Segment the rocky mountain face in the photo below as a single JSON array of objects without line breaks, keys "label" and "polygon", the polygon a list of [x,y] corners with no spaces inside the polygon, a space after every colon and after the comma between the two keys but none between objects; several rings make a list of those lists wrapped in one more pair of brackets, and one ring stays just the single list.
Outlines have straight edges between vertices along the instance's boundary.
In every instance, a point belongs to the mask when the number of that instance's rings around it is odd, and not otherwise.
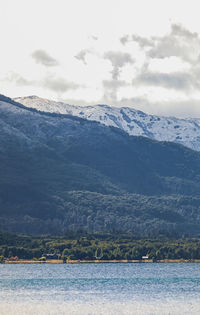
[{"label": "rocky mountain face", "polygon": [[23,105],[0,95],[0,229],[16,232],[31,233],[60,233],[70,229],[82,228],[92,231],[109,231],[113,229],[136,231],[140,233],[146,233],[160,230],[175,231],[182,234],[198,235],[200,226],[200,154],[181,145],[168,142],[160,142],[143,137],[130,136],[119,128],[105,126],[97,122],[91,121],[67,114],[49,113],[41,112],[32,108],[27,108]]},{"label": "rocky mountain face", "polygon": [[181,144],[194,150],[200,151],[200,119],[182,119],[174,117],[165,117],[145,114],[144,112],[127,107],[118,108],[105,105],[87,106],[86,107],[70,105],[60,102],[51,101],[49,100],[40,98],[35,96],[16,98],[15,100],[30,108],[34,108],[41,111],[55,113],[67,114],[92,120],[97,121],[107,126],[113,126],[121,129],[131,135],[148,137],[148,138],[160,141],[169,141]]}]

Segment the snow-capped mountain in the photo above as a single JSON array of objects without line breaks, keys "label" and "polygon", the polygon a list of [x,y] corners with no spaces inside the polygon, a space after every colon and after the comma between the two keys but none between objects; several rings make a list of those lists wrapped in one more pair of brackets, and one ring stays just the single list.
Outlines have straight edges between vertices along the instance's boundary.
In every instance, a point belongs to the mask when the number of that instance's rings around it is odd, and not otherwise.
[{"label": "snow-capped mountain", "polygon": [[[6,230],[16,233],[56,234],[71,230],[83,229],[87,231],[108,231],[112,229],[144,233],[152,231],[177,231],[181,235],[187,231],[188,235],[198,236],[200,227],[200,153],[174,143],[156,141],[144,137],[130,136],[120,129],[108,127],[98,122],[85,119],[75,116],[41,112],[18,103],[5,96],[0,95],[0,230]],[[105,116],[110,115],[109,108],[96,106]],[[126,121],[120,113],[113,110],[121,123]]]},{"label": "snow-capped mountain", "polygon": [[147,114],[141,111],[133,109],[129,107],[124,107],[118,108],[105,105],[85,106],[75,106],[60,102],[53,101],[37,97],[38,96],[30,96],[28,97],[23,97],[15,98],[15,101],[19,102],[27,107],[35,108],[35,109],[46,112],[53,112],[63,114],[68,114],[96,121],[108,126],[118,127],[131,135],[142,136],[161,141],[169,141],[179,143],[195,150],[200,151],[200,118],[198,119],[192,118],[184,119],[173,117],[166,117]]}]

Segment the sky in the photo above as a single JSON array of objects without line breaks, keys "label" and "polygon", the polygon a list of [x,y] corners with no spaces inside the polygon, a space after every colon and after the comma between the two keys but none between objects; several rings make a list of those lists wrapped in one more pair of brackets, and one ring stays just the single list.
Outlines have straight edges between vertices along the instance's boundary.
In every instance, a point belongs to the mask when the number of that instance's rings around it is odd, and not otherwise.
[{"label": "sky", "polygon": [[0,93],[10,97],[16,97],[32,95],[77,105],[86,105],[105,104],[118,107],[126,106],[141,110],[148,113],[167,116],[188,117],[200,117],[200,24],[198,0],[170,0],[166,1],[156,0],[100,0],[11,0],[0,0]]}]

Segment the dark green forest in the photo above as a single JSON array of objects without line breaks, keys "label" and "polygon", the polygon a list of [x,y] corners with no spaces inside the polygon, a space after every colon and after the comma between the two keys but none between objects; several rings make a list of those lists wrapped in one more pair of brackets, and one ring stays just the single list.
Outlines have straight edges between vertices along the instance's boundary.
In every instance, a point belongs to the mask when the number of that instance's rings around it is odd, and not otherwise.
[{"label": "dark green forest", "polygon": [[72,232],[74,231],[68,231],[64,236],[40,236],[18,235],[2,232],[0,232],[0,252],[1,260],[8,258],[17,256],[20,259],[42,259],[49,254],[59,254],[60,259],[64,260],[93,260],[97,259],[108,260],[119,260],[123,259],[130,260],[141,260],[143,256],[147,256],[151,259],[157,260],[164,259],[188,259],[186,260],[200,259],[200,238],[191,239],[185,238],[177,239],[175,234],[170,236],[162,234],[155,238],[151,237],[147,238],[141,236],[115,231],[111,233],[95,233],[91,234],[83,231]]},{"label": "dark green forest", "polygon": [[70,191],[58,196],[52,196],[47,200],[38,200],[24,201],[24,204],[20,204],[16,201],[16,207],[9,207],[9,201],[6,205],[4,215],[1,219],[0,224],[1,229],[6,229],[11,232],[14,231],[18,233],[33,234],[59,234],[64,233],[69,229],[75,231],[80,228],[90,232],[101,231],[111,231],[115,229],[119,229],[128,232],[149,235],[159,233],[160,231],[165,232],[176,233],[177,235],[187,237],[191,235],[200,235],[199,222],[199,217],[200,197],[188,196],[146,196],[129,194],[119,195],[102,194],[93,192],[83,191]]}]

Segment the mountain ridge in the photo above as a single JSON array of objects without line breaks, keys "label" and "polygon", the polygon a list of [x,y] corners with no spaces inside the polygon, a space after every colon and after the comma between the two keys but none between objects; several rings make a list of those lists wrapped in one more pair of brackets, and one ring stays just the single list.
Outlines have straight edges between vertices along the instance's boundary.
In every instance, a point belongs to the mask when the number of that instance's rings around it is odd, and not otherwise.
[{"label": "mountain ridge", "polygon": [[31,233],[61,233],[69,229],[75,230],[82,228],[91,231],[110,231],[114,229],[122,229],[126,231],[137,231],[141,233],[160,230],[173,231],[197,235],[200,227],[200,153],[178,144],[167,142],[160,142],[143,137],[132,136],[118,128],[105,126],[97,122],[68,115],[41,112],[37,110],[28,108],[0,95],[0,229],[12,232]]},{"label": "mountain ridge", "polygon": [[200,118],[189,118],[185,119],[181,118],[160,116],[147,114],[139,110],[128,107],[121,107],[119,108],[101,104],[92,106],[79,106],[71,105],[61,102],[52,101],[34,96],[27,97],[15,98],[15,100],[20,102],[29,108],[34,108],[41,111],[62,114],[68,114],[73,116],[88,119],[86,120],[96,121],[107,126],[113,126],[122,130],[131,135],[142,136],[160,141],[168,141],[178,143],[197,151],[200,151]]}]

